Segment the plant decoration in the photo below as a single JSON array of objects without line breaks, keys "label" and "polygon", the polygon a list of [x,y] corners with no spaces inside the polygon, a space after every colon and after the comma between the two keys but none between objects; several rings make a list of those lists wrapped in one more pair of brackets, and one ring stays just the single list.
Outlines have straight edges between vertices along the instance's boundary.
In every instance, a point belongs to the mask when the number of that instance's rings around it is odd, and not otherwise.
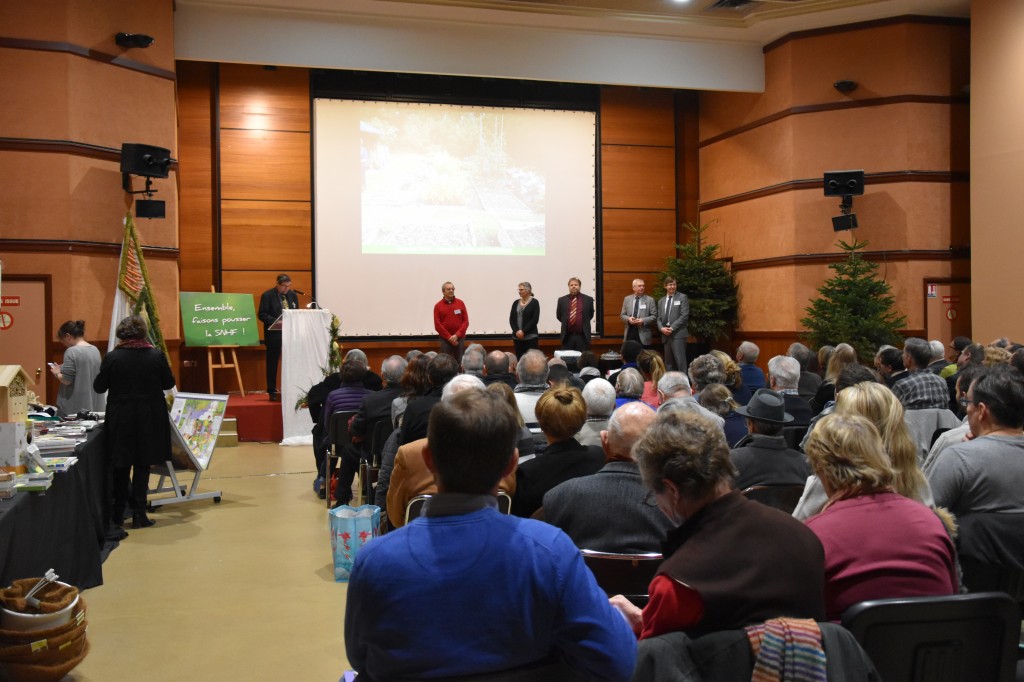
[{"label": "plant decoration", "polygon": [[670,276],[676,279],[678,291],[688,297],[690,309],[688,323],[689,335],[711,341],[726,335],[727,329],[737,321],[738,299],[738,290],[733,273],[719,254],[720,244],[706,244],[704,234],[711,224],[684,223],[683,227],[692,235],[687,244],[676,244],[679,257],[666,259],[664,271],[657,273],[659,284],[654,291],[654,298],[660,298],[666,292],[660,282]]},{"label": "plant decoration", "polygon": [[837,274],[823,283],[818,289],[820,296],[805,309],[807,316],[800,321],[808,331],[803,336],[812,348],[846,342],[855,348],[861,361],[870,365],[879,346],[885,344],[898,345],[903,338],[897,331],[905,326],[906,319],[894,310],[895,298],[890,294],[891,286],[877,275],[878,264],[864,259],[861,252],[868,242],[855,240],[852,245],[840,239],[837,246],[847,253],[845,260],[828,266]]},{"label": "plant decoration", "polygon": [[[342,362],[342,347],[338,340],[341,322],[337,315],[332,314],[330,324],[327,328],[329,340],[327,360],[327,365],[320,368],[324,379],[339,370]],[[297,411],[308,407],[308,393],[311,387],[301,391],[293,409]]]}]

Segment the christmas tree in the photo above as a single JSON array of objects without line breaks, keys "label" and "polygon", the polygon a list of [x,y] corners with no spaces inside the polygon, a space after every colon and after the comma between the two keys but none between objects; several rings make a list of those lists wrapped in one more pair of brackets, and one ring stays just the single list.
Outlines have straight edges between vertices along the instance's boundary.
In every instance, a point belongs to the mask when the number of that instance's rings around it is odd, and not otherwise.
[{"label": "christmas tree", "polygon": [[[719,245],[708,245],[704,243],[704,232],[709,228],[709,224],[699,225],[687,223],[682,226],[693,235],[687,244],[676,245],[680,257],[666,259],[665,270],[657,274],[659,282],[670,276],[676,279],[678,291],[688,296],[690,309],[688,323],[689,335],[710,341],[726,335],[728,327],[737,322],[738,295],[736,283],[732,272],[718,255]],[[655,289],[655,298],[659,298],[665,293],[662,285]]]},{"label": "christmas tree", "polygon": [[864,259],[860,252],[869,243],[855,241],[852,245],[841,240],[837,244],[847,255],[846,260],[828,266],[837,273],[818,288],[820,296],[805,309],[807,316],[800,321],[808,331],[804,336],[813,348],[847,342],[855,348],[861,361],[870,365],[879,346],[885,344],[898,345],[903,339],[897,331],[905,326],[906,318],[893,310],[895,301],[889,284],[877,276],[878,264]]}]

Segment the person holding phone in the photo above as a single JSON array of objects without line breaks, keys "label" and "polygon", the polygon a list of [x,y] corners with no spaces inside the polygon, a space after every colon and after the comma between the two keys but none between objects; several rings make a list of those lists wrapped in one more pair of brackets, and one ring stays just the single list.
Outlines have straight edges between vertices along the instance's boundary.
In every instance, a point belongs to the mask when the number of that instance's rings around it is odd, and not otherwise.
[{"label": "person holding phone", "polygon": [[49,369],[59,382],[59,386],[56,404],[60,417],[76,416],[80,411],[101,412],[105,411],[105,394],[93,392],[93,382],[99,371],[101,363],[101,357],[97,348],[84,340],[85,322],[81,320],[69,321],[61,325],[58,331],[58,339],[66,349],[62,365],[54,362],[49,363]]}]

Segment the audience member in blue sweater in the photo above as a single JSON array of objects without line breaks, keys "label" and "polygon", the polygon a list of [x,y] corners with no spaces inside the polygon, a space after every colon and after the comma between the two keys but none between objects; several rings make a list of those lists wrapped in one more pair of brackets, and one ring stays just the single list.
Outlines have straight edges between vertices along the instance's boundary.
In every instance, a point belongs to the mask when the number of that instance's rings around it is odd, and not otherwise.
[{"label": "audience member in blue sweater", "polygon": [[569,537],[546,523],[499,514],[494,497],[500,477],[511,473],[517,461],[515,446],[519,431],[513,409],[497,395],[470,388],[433,408],[423,458],[437,479],[439,493],[426,503],[424,515],[402,528],[367,544],[357,557],[350,579],[345,620],[346,656],[356,671],[372,680],[441,678],[506,670],[556,657],[587,680],[630,680],[635,665],[636,643],[624,618],[611,607]]}]

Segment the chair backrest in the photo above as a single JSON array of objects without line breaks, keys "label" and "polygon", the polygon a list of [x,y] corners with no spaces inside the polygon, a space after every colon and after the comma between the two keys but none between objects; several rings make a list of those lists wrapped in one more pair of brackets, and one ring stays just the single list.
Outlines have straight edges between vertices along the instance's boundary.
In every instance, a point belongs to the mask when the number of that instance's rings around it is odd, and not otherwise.
[{"label": "chair backrest", "polygon": [[1020,531],[1020,521],[1017,514],[976,512],[960,516],[957,520],[958,526],[957,546],[963,584],[971,592],[994,591],[1007,592],[1016,603],[1024,602],[1024,539]]},{"label": "chair backrest", "polygon": [[749,499],[791,514],[797,506],[805,488],[804,484],[785,484],[781,485],[757,485],[748,487],[741,492]]},{"label": "chair backrest", "polygon": [[405,518],[406,525],[415,519],[422,515],[423,507],[426,501],[433,496],[429,494],[424,494],[413,497],[406,505]]},{"label": "chair backrest", "polygon": [[801,450],[800,445],[808,430],[808,426],[791,426],[782,428],[782,434],[786,442],[787,447],[796,450]]},{"label": "chair backrest", "polygon": [[339,411],[331,414],[328,433],[331,446],[336,449],[339,445],[343,446],[351,443],[351,436],[349,430],[349,422],[356,413],[356,411]]},{"label": "chair backrest", "polygon": [[510,514],[512,500],[510,495],[505,490],[498,490],[497,497],[498,509],[500,513],[506,514]]},{"label": "chair backrest", "polygon": [[394,430],[389,415],[375,422],[372,427],[370,442],[370,451],[373,463],[378,464],[385,444],[388,438]]},{"label": "chair backrest", "polygon": [[995,682],[1012,682],[1015,678],[1017,647],[1021,629],[1020,613],[1016,603],[1005,593],[988,592],[962,595],[887,599],[862,602],[851,607],[844,614],[842,622],[867,652],[883,680],[897,680],[908,682],[966,682],[980,680]]},{"label": "chair backrest", "polygon": [[581,553],[586,564],[592,572],[599,586],[610,596],[621,594],[635,604],[642,606],[647,600],[650,583],[663,559],[661,553],[622,554],[599,552],[582,548]]}]

